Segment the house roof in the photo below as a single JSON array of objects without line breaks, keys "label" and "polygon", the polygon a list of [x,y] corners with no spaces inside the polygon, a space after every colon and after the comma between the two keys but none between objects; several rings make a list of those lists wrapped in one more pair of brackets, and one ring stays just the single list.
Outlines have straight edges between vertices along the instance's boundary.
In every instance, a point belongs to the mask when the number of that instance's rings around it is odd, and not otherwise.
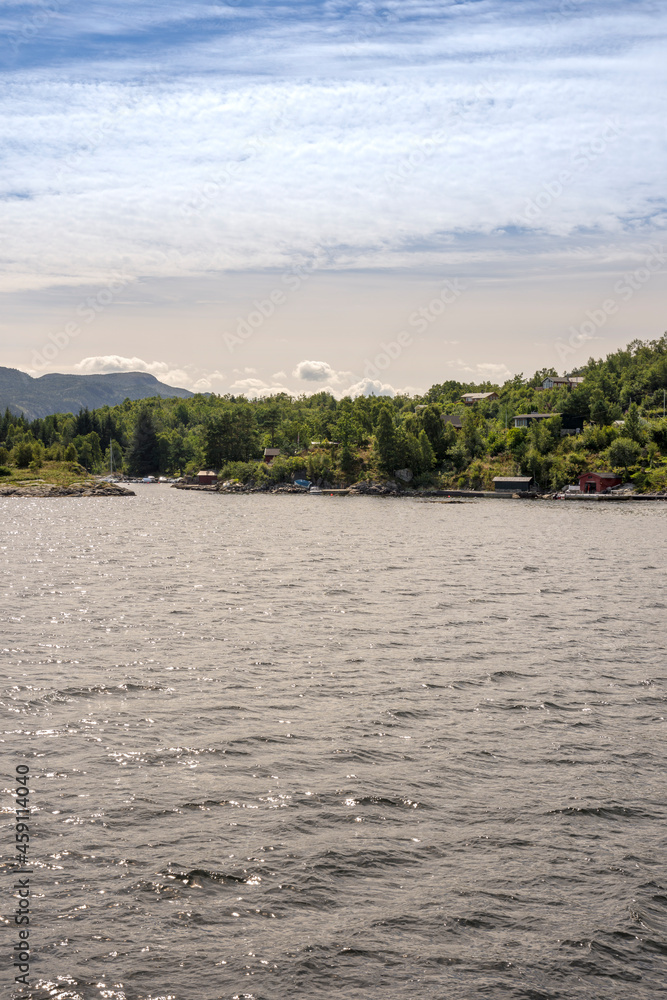
[{"label": "house roof", "polygon": [[533,476],[518,476],[508,475],[506,476],[497,476],[493,478],[493,482],[523,482],[528,483],[533,481]]},{"label": "house roof", "polygon": [[525,414],[519,414],[515,415],[513,419],[525,418],[542,419],[546,419],[555,415],[552,413],[542,413],[533,412]]},{"label": "house roof", "polygon": [[264,448],[264,456],[276,456],[280,454],[280,448]]},{"label": "house roof", "polygon": [[461,399],[471,399],[482,400],[490,397],[496,395],[495,390],[490,392],[480,393],[467,393],[462,395]]},{"label": "house roof", "polygon": [[213,471],[209,470],[201,470],[196,474],[199,476],[203,476],[216,477],[217,473]]},{"label": "house roof", "polygon": [[606,478],[621,479],[622,477],[616,474],[608,472],[602,472],[596,471],[582,474],[580,478],[584,478],[586,475],[599,477],[604,479]]},{"label": "house roof", "polygon": [[444,414],[440,417],[444,423],[450,423],[456,427],[462,427],[462,422],[460,416],[456,414]]}]

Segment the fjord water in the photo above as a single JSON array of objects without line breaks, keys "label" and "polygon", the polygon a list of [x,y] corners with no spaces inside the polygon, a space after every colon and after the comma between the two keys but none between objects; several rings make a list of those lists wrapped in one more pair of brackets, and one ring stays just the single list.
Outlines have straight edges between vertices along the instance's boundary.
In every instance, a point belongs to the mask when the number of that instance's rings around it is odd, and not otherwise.
[{"label": "fjord water", "polygon": [[[3,847],[5,873],[12,867],[14,767],[26,761],[32,776],[32,997],[200,1000],[219,998],[566,998],[642,1000],[665,990],[667,893],[664,867],[667,505],[481,501],[454,505],[390,499],[196,494],[148,485],[133,499],[8,499],[3,502],[2,590],[4,758]],[[3,913],[13,904],[7,876]]]}]

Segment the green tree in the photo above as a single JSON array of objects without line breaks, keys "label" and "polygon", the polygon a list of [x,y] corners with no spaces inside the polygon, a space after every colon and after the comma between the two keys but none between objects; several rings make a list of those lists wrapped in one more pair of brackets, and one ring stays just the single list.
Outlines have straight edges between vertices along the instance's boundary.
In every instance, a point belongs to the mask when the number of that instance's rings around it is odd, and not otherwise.
[{"label": "green tree", "polygon": [[421,463],[423,472],[427,472],[431,470],[436,463],[436,454],[429,437],[425,429],[420,432],[419,439],[419,443],[421,454]]},{"label": "green tree", "polygon": [[513,456],[519,460],[525,453],[528,441],[528,433],[526,428],[518,428],[514,427],[509,429],[507,433],[507,449]]},{"label": "green tree", "polygon": [[593,422],[601,426],[605,426],[609,424],[609,409],[604,397],[602,390],[600,388],[596,388],[591,395],[590,408],[590,417]]},{"label": "green tree", "polygon": [[213,468],[220,468],[228,461],[247,461],[256,446],[256,428],[253,414],[248,404],[229,405],[209,418],[204,427],[204,445],[207,465]]},{"label": "green tree", "polygon": [[[275,448],[276,433],[281,421],[281,409],[278,403],[272,402],[265,405],[260,413],[258,423],[261,428],[269,433],[270,437],[270,446]],[[328,433],[323,436],[328,437]]]},{"label": "green tree", "polygon": [[87,437],[84,437],[78,450],[79,462],[86,470],[91,471],[93,465],[94,459],[92,446]]},{"label": "green tree", "polygon": [[636,462],[641,452],[641,449],[638,443],[629,437],[619,437],[611,443],[607,451],[607,458],[612,467],[617,468],[623,468],[627,479],[628,474],[628,467]]},{"label": "green tree", "polygon": [[157,434],[151,411],[148,407],[142,407],[138,412],[128,451],[127,458],[128,469],[132,475],[148,475],[159,470],[159,458]]},{"label": "green tree", "polygon": [[623,432],[623,436],[628,437],[639,444],[644,442],[646,435],[642,425],[637,404],[634,401],[630,406],[626,414]]},{"label": "green tree", "polygon": [[32,446],[32,457],[31,466],[33,466],[35,470],[41,468],[44,463],[46,454],[46,450],[41,441],[35,441]]},{"label": "green tree", "polygon": [[377,420],[375,431],[375,441],[379,462],[384,472],[391,475],[397,467],[397,439],[392,410],[389,405],[385,404],[381,408]]},{"label": "green tree", "polygon": [[462,440],[458,440],[448,453],[448,458],[452,463],[456,471],[460,472],[467,467],[470,461],[470,456]]},{"label": "green tree", "polygon": [[421,421],[424,432],[425,432],[432,447],[436,460],[441,462],[445,458],[448,446],[449,446],[445,438],[445,426],[443,423],[441,414],[437,406],[430,404],[426,408],[421,415]]},{"label": "green tree", "polygon": [[549,453],[555,446],[560,437],[560,431],[562,420],[560,414],[546,420],[538,421],[534,421],[528,431],[528,437],[530,444],[539,454],[543,455]]},{"label": "green tree", "polygon": [[64,460],[70,462],[78,462],[78,453],[76,448],[74,444],[70,443],[65,450],[64,455]]},{"label": "green tree", "polygon": [[99,435],[94,430],[86,436],[86,440],[90,446],[92,458],[91,461],[91,467],[94,469],[98,469],[102,466],[103,457]]},{"label": "green tree", "polygon": [[471,411],[464,413],[462,430],[463,442],[468,452],[473,458],[481,456],[484,452],[484,443],[474,415]]},{"label": "green tree", "polygon": [[[442,437],[442,445],[445,457],[449,454],[450,450],[455,446],[458,440],[458,433],[451,422],[447,422],[443,424]],[[436,449],[436,458],[438,455],[438,450]]]},{"label": "green tree", "polygon": [[409,468],[415,474],[420,474],[427,469],[424,465],[424,455],[421,446],[420,440],[413,432],[406,432],[405,427],[400,427],[397,432],[396,437],[396,452],[395,463],[393,471],[399,468]]},{"label": "green tree", "polygon": [[345,407],[337,422],[335,430],[337,439],[341,442],[341,450],[339,462],[342,471],[346,475],[351,473],[355,464],[355,458],[351,443],[355,436],[355,429],[354,420],[352,416],[351,404],[350,407]]},{"label": "green tree", "polygon": [[664,454],[667,450],[667,419],[662,420],[653,424],[650,430],[651,438],[658,446],[663,453]]},{"label": "green tree", "polygon": [[14,459],[18,468],[27,468],[33,459],[32,444],[28,441],[22,441],[14,448]]}]

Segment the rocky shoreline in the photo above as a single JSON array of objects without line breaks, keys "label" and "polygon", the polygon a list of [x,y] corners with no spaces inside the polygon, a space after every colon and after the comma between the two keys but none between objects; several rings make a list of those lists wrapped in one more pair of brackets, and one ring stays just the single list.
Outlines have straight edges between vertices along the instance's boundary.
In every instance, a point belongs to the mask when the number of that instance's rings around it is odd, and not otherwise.
[{"label": "rocky shoreline", "polygon": [[52,484],[38,482],[30,485],[6,486],[0,486],[0,497],[4,496],[50,498],[65,497],[119,497],[136,496],[135,492],[115,483],[76,483],[69,486],[59,486]]},{"label": "rocky shoreline", "polygon": [[[455,497],[480,498],[487,497],[504,498],[537,498],[537,493],[491,493],[479,490],[416,490],[407,488],[392,480],[382,482],[362,480],[345,487],[331,486],[324,482],[319,487],[322,495],[374,496],[404,498]],[[227,485],[223,484],[203,485],[183,483],[174,483],[171,488],[206,493],[241,495],[261,493],[274,495],[291,494],[310,495],[309,491],[290,483],[276,485],[266,484],[259,486],[237,483]]]},{"label": "rocky shoreline", "polygon": [[[552,492],[540,493],[533,491],[491,491],[464,489],[428,489],[418,490],[410,489],[390,480],[383,482],[360,481],[347,487],[336,487],[321,483],[321,495],[342,496],[374,496],[419,499],[425,500],[439,498],[483,499],[560,500],[623,502],[642,500],[667,501],[667,493],[645,494],[634,493],[612,494],[565,495]],[[239,483],[227,484],[200,485],[191,483],[173,483],[172,488],[197,492],[233,495],[262,494],[280,495],[287,494],[308,496],[309,491],[289,483],[276,485],[264,484],[260,486]]]}]

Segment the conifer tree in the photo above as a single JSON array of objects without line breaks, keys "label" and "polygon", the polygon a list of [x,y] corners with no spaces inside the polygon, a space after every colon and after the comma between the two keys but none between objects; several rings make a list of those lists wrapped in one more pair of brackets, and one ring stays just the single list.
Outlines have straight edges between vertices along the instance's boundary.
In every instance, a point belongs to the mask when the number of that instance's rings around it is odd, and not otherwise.
[{"label": "conifer tree", "polygon": [[157,435],[153,419],[149,407],[144,407],[139,411],[127,455],[129,473],[135,475],[145,475],[156,472],[159,466],[158,444]]}]

